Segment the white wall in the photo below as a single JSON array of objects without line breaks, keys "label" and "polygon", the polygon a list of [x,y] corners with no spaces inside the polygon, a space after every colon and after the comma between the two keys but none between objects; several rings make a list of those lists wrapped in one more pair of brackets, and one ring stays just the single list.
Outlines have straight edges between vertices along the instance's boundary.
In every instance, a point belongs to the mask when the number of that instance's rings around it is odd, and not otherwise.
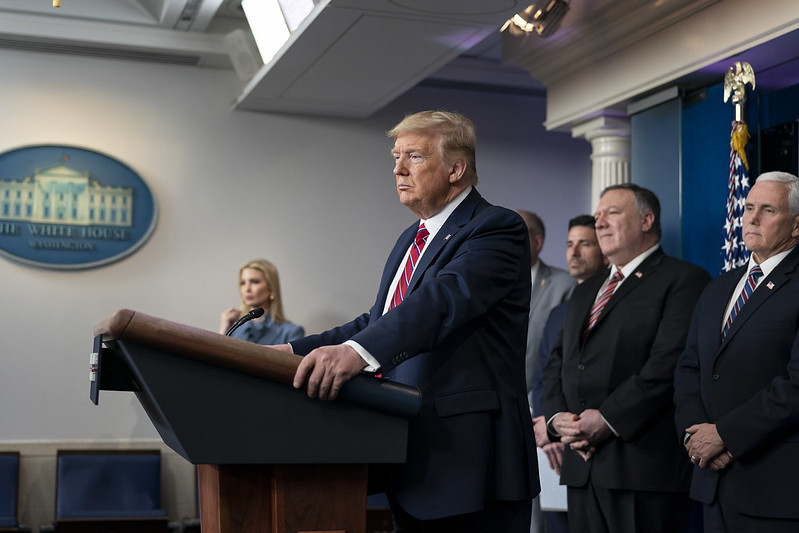
[{"label": "white wall", "polygon": [[234,72],[20,52],[0,51],[0,152],[26,145],[51,143],[75,145],[103,152],[127,164],[141,175],[155,194],[160,214],[155,233],[139,251],[117,263],[85,271],[59,271],[28,267],[0,257],[0,443],[4,449],[36,441],[85,441],[93,443],[157,439],[157,434],[132,394],[103,392],[98,407],[89,402],[88,363],[93,325],[119,308],[129,308],[193,326],[216,330],[221,309],[238,303],[236,275],[241,262],[264,256],[279,266],[288,317],[312,333],[349,319],[371,306],[383,261],[400,231],[413,221],[413,215],[398,203],[393,186],[391,144],[383,133],[409,112],[440,106],[469,115],[477,124],[479,190],[492,203],[538,211],[550,230],[543,260],[562,267],[567,219],[589,209],[590,147],[586,142],[543,130],[544,102],[539,98],[417,88],[367,120],[350,120],[236,112],[228,107],[240,87]]}]

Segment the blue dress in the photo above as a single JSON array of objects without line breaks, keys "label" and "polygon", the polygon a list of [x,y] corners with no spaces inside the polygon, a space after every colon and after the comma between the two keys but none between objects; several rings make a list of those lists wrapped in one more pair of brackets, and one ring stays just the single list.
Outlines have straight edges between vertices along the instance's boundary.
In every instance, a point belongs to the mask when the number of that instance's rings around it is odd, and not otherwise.
[{"label": "blue dress", "polygon": [[273,321],[270,314],[265,314],[261,320],[251,320],[234,331],[231,335],[231,337],[263,345],[284,344],[297,339],[304,337],[304,327],[288,322],[277,323]]}]

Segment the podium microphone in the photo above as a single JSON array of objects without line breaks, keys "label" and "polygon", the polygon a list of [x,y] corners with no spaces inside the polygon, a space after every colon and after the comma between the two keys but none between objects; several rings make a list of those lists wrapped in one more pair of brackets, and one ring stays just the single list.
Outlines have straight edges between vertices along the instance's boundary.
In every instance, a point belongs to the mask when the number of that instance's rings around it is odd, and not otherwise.
[{"label": "podium microphone", "polygon": [[247,322],[253,319],[261,317],[264,313],[264,309],[260,307],[253,309],[249,312],[241,317],[229,328],[225,334],[225,336],[229,336],[237,329],[242,325]]}]

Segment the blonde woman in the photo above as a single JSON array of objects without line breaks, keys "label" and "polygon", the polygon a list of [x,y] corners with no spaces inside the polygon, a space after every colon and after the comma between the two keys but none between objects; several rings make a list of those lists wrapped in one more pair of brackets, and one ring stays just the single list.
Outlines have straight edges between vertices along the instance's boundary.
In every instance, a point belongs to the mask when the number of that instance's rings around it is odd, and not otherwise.
[{"label": "blonde woman", "polygon": [[278,273],[276,267],[271,263],[263,259],[250,261],[241,267],[239,273],[239,287],[242,304],[240,309],[232,307],[222,312],[220,319],[220,333],[224,335],[239,317],[258,307],[264,308],[264,314],[259,318],[251,320],[235,330],[230,336],[263,345],[283,344],[304,336],[304,328],[286,320],[283,310]]}]

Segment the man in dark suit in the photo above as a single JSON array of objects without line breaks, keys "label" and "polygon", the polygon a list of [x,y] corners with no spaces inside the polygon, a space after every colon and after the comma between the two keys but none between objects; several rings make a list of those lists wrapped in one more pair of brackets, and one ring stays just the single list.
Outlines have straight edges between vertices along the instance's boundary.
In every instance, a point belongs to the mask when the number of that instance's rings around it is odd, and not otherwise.
[{"label": "man in dark suit", "polygon": [[[537,359],[532,378],[533,400],[532,404],[534,428],[537,445],[540,449],[538,456],[539,462],[548,463],[554,475],[547,475],[546,471],[540,470],[541,478],[541,498],[543,506],[545,498],[562,502],[565,507],[565,488],[558,486],[564,445],[561,441],[552,441],[547,430],[542,402],[544,370],[553,346],[561,331],[568,301],[565,301],[553,309],[547,319],[541,338]],[[607,260],[602,254],[596,237],[595,220],[592,215],[581,215],[569,220],[566,247],[566,259],[570,275],[579,285],[607,266]],[[567,513],[563,511],[543,511],[547,533],[564,533],[568,531]]]},{"label": "man in dark suit", "polygon": [[527,404],[524,363],[530,292],[529,245],[525,225],[517,213],[488,204],[476,191],[475,138],[472,122],[458,114],[430,110],[408,116],[388,133],[394,140],[395,177],[400,201],[420,218],[401,235],[388,258],[373,308],[348,324],[291,343],[295,353],[305,356],[295,375],[294,387],[306,387],[309,397],[333,400],[344,383],[363,369],[381,372],[389,378],[421,388],[423,398],[420,414],[410,423],[407,463],[391,468],[388,493],[397,532],[465,532],[528,533],[532,498],[539,492],[534,437]]},{"label": "man in dark suit", "polygon": [[[530,404],[531,414],[534,410],[533,375],[539,356],[539,347],[544,327],[551,310],[567,299],[577,282],[564,270],[547,265],[539,257],[545,241],[545,225],[537,214],[524,210],[516,210],[527,226],[530,244],[532,289],[531,296],[527,339],[526,366],[525,372],[528,385],[528,400]],[[539,498],[533,500],[531,533],[541,533],[545,531],[544,519]]]},{"label": "man in dark suit", "polygon": [[783,172],[770,172],[760,176],[748,194],[743,215],[743,240],[752,254],[747,265],[715,278],[703,293],[694,313],[685,350],[678,363],[675,380],[676,423],[694,467],[691,485],[691,497],[704,503],[705,532],[776,533],[799,531],[799,357],[799,249],[799,178]]},{"label": "man in dark suit", "polygon": [[595,214],[597,241],[612,266],[577,286],[568,303],[562,333],[550,355],[544,379],[544,408],[551,434],[565,443],[560,480],[567,488],[570,528],[580,532],[682,532],[687,525],[690,503],[687,494],[691,466],[680,447],[673,425],[673,390],[674,366],[683,348],[691,312],[709,277],[703,269],[665,255],[660,248],[659,202],[652,192],[632,184],[609,187],[603,191]]}]

